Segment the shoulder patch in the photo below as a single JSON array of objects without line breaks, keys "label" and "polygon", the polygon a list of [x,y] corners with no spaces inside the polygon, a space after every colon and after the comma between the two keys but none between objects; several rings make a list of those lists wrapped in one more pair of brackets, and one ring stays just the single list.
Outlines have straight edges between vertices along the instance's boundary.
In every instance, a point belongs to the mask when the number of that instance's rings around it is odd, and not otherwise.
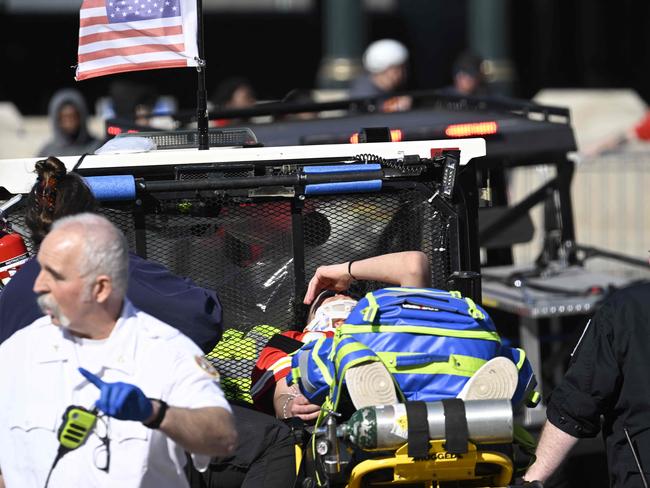
[{"label": "shoulder patch", "polygon": [[220,374],[210,361],[203,356],[197,354],[194,358],[196,363],[204,372],[210,376],[216,381],[220,381]]}]

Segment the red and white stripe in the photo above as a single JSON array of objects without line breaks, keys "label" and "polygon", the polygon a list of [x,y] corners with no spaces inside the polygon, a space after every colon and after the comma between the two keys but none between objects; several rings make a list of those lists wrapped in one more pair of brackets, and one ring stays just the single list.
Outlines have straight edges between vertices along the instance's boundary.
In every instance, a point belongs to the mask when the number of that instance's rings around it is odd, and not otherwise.
[{"label": "red and white stripe", "polygon": [[198,54],[196,32],[196,0],[180,0],[182,16],[130,22],[109,24],[104,0],[84,0],[80,12],[80,23],[78,61],[76,79],[81,80],[121,72],[176,67],[196,67]]}]

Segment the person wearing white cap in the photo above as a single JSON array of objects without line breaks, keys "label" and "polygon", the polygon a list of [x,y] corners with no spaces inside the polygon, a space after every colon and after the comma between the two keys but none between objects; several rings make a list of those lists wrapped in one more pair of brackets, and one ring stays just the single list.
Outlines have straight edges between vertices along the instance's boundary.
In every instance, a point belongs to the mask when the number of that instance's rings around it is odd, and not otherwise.
[{"label": "person wearing white cap", "polygon": [[[367,73],[356,79],[351,86],[349,94],[351,98],[372,97],[390,95],[401,87],[405,83],[407,76],[406,68],[409,56],[407,48],[401,42],[391,39],[382,39],[374,42],[369,45],[363,55],[363,65]],[[397,111],[410,109],[411,98],[402,96],[388,99],[383,104],[383,111]]]}]

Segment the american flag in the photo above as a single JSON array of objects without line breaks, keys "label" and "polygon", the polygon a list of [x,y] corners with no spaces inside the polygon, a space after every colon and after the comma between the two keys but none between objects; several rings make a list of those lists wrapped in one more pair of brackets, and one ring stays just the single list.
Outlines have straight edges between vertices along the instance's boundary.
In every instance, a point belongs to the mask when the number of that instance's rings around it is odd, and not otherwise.
[{"label": "american flag", "polygon": [[197,66],[198,49],[197,38],[196,0],[83,0],[80,12],[80,25],[78,59],[76,79],[81,80],[121,72],[164,68]]}]

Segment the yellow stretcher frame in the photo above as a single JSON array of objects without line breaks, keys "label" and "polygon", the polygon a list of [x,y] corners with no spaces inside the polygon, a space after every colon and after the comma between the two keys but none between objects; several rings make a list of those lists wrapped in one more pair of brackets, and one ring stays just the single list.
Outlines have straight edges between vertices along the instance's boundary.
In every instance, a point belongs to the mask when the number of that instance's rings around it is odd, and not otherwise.
[{"label": "yellow stretcher frame", "polygon": [[[394,456],[368,460],[362,462],[353,468],[346,488],[360,488],[365,477],[378,470],[387,469],[393,469],[393,480],[373,483],[373,486],[386,486],[413,483],[423,483],[426,488],[438,488],[440,482],[453,481],[474,481],[485,479],[488,484],[482,485],[492,487],[507,487],[513,475],[513,465],[511,459],[505,454],[489,451],[478,451],[474,443],[468,443],[468,452],[460,455],[454,455],[446,451],[443,446],[445,441],[441,440],[430,441],[429,458],[424,460],[415,460],[407,454],[408,450],[408,443],[397,449]],[[499,468],[498,473],[490,475],[476,475],[476,464],[489,464]]]}]

